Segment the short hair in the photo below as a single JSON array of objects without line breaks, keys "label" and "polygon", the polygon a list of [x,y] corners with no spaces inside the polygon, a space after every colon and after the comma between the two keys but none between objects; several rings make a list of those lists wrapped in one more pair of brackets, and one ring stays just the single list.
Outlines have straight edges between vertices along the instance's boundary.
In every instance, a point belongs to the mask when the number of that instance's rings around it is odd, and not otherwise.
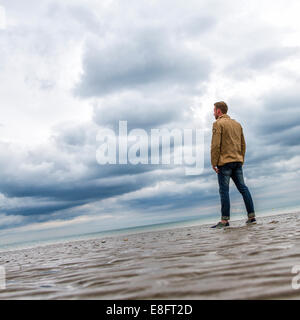
[{"label": "short hair", "polygon": [[215,105],[216,109],[220,109],[223,114],[226,114],[228,110],[228,106],[227,105],[224,101],[222,101],[214,103],[214,107]]}]

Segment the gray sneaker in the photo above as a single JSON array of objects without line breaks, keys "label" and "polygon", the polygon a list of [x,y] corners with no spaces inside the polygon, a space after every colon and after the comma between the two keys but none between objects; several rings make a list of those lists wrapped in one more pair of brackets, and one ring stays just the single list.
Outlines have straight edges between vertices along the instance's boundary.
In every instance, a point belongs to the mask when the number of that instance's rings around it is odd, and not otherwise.
[{"label": "gray sneaker", "polygon": [[211,227],[212,228],[221,229],[222,228],[229,227],[229,222],[224,223],[220,222],[219,223]]},{"label": "gray sneaker", "polygon": [[246,220],[246,225],[250,225],[258,223],[256,222],[256,218],[254,217],[251,218],[248,218],[247,222]]}]

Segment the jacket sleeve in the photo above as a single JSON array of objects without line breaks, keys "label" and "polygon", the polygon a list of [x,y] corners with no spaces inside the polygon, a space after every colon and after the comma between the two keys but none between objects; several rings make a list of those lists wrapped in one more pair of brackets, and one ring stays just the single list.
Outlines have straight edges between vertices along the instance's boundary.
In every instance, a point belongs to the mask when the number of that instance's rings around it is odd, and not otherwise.
[{"label": "jacket sleeve", "polygon": [[212,131],[211,150],[211,165],[214,166],[214,167],[218,165],[219,157],[220,157],[221,145],[221,140],[222,134],[221,127],[216,123],[218,122],[214,122]]},{"label": "jacket sleeve", "polygon": [[245,140],[243,132],[243,130],[242,128],[241,135],[241,150],[243,158],[243,159],[245,158],[246,146]]}]

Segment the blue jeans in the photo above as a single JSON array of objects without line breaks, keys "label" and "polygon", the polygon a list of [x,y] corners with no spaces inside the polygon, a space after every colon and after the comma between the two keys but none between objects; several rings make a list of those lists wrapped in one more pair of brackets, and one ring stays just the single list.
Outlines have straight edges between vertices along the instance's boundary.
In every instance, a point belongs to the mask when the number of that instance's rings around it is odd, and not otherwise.
[{"label": "blue jeans", "polygon": [[235,184],[239,192],[242,194],[243,198],[249,218],[255,217],[254,207],[251,195],[247,186],[245,185],[243,176],[242,163],[240,162],[231,162],[221,166],[217,166],[219,170],[218,176],[220,199],[221,197],[221,210],[222,220],[230,220],[230,207],[229,188],[230,176]]}]

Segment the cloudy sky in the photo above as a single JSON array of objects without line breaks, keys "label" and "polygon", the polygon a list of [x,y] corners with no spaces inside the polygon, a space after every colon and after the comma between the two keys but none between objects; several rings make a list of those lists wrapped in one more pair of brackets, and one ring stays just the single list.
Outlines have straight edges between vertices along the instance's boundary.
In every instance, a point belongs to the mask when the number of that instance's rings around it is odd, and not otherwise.
[{"label": "cloudy sky", "polygon": [[[299,88],[300,72],[300,4],[299,0],[281,1],[204,0],[170,1],[57,0],[0,0],[0,6],[5,9],[6,27],[0,29],[0,226],[1,233],[38,232],[49,230],[58,233],[82,233],[196,217],[207,216],[219,218],[220,208],[217,178],[210,166],[210,143],[214,101],[225,100],[229,106],[229,115],[241,123],[244,128],[247,146],[244,174],[257,211],[300,205],[299,197],[300,149],[300,92]],[[186,176],[182,166],[136,165],[99,165],[96,160],[97,141],[96,136],[100,127],[116,128],[119,120],[128,120],[128,128],[201,128],[205,133],[204,172],[197,176]],[[232,215],[245,212],[241,197],[231,184]]]}]

